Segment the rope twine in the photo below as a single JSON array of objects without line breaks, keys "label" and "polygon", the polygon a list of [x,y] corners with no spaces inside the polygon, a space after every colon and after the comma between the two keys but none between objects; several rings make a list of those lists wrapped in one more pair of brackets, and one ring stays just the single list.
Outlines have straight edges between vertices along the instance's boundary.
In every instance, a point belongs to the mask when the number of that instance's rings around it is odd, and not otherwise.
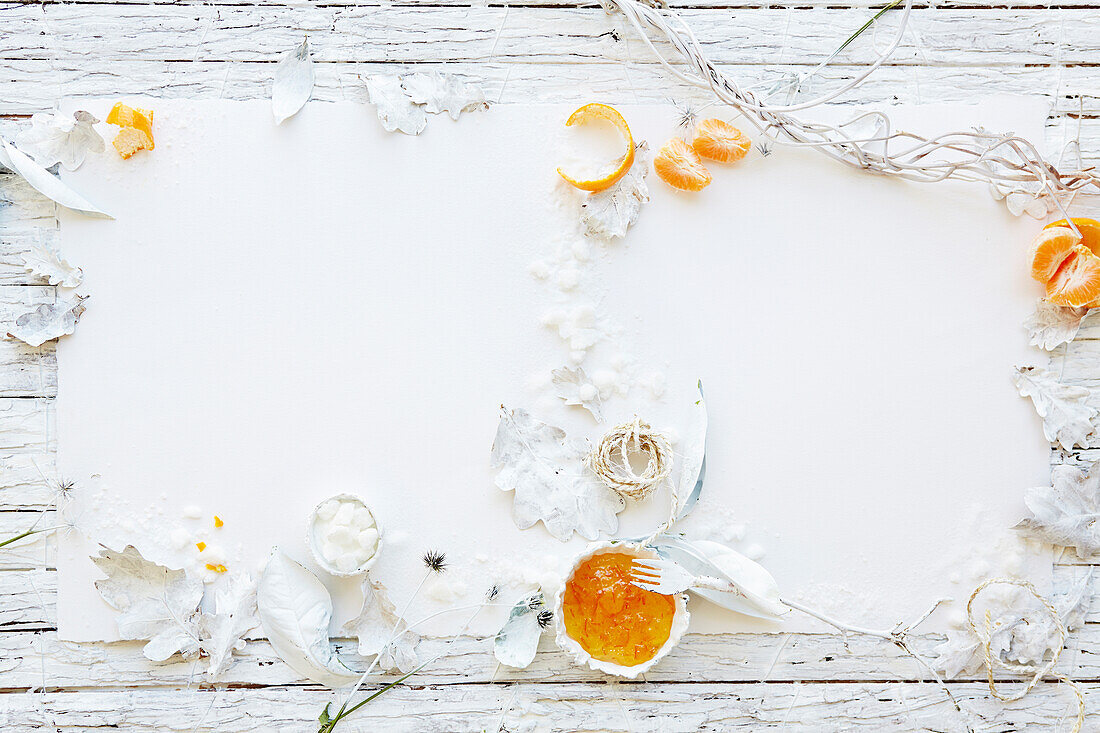
[{"label": "rope twine", "polygon": [[[615,426],[603,436],[586,459],[587,466],[604,484],[624,497],[637,501],[645,500],[671,473],[673,462],[673,452],[667,437],[635,416],[634,421]],[[646,466],[640,473],[636,473],[630,462],[630,456],[644,454],[647,458]]]},{"label": "rope twine", "polygon": [[[971,594],[966,606],[968,626],[980,641],[989,689],[992,696],[1004,702],[1019,701],[1031,692],[1038,683],[1048,676],[1069,685],[1075,694],[1078,707],[1076,721],[1071,733],[1079,733],[1083,726],[1085,711],[1085,699],[1080,686],[1067,676],[1053,671],[1060,657],[1068,633],[1057,611],[1051,603],[1039,593],[1030,582],[1005,578],[992,578],[979,585]],[[1053,646],[1051,659],[1040,665],[1017,663],[1004,660],[992,652],[992,619],[990,611],[985,612],[982,627],[975,623],[973,609],[974,602],[981,592],[992,585],[1007,585],[1016,586],[1027,591],[1037,600],[1053,622],[1058,633],[1058,640]],[[1022,690],[1013,694],[1004,694],[997,688],[994,677],[995,668],[1019,674],[1030,674],[1031,678]]]}]

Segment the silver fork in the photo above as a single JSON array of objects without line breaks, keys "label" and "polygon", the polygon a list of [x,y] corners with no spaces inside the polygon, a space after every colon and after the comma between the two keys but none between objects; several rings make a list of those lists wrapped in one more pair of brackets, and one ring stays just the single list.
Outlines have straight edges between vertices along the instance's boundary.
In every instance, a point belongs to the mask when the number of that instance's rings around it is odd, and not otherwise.
[{"label": "silver fork", "polygon": [[631,566],[632,584],[639,588],[664,595],[670,595],[682,592],[691,588],[707,588],[717,590],[738,592],[736,587],[730,582],[707,576],[695,576],[673,561],[661,559],[647,559],[634,559]]}]

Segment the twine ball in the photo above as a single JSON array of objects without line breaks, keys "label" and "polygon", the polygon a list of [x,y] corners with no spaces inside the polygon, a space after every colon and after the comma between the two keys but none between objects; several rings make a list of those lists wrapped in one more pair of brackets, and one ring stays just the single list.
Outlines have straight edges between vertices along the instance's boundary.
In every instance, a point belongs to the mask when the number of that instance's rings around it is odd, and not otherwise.
[{"label": "twine ball", "polygon": [[[613,428],[602,437],[589,455],[587,461],[590,469],[610,488],[625,497],[639,501],[649,497],[671,473],[673,461],[672,448],[666,436],[635,417],[634,421],[621,424]],[[646,466],[641,473],[635,473],[630,461],[631,454],[644,454],[647,458]]]}]

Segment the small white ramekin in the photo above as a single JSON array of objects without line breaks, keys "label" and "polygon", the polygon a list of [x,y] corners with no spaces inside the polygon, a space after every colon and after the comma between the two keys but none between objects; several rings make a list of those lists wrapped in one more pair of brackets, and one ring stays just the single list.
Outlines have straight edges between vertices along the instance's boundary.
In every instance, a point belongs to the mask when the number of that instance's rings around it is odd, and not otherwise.
[{"label": "small white ramekin", "polygon": [[[360,497],[346,493],[341,493],[327,498],[316,505],[309,517],[306,530],[306,543],[315,561],[325,572],[338,577],[351,577],[366,573],[374,564],[376,560],[381,553],[383,545],[383,530],[378,518],[371,509]],[[374,554],[360,566],[350,571],[340,571],[326,560],[318,545],[319,539],[315,531],[318,510],[324,504],[333,500],[344,502],[350,500],[366,508],[374,520],[379,537]]]}]

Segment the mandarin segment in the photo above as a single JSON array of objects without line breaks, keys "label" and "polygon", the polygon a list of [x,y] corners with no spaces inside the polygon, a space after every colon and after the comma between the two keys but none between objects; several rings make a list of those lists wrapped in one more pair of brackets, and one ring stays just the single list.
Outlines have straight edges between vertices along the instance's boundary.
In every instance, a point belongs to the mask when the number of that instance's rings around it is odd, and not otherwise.
[{"label": "mandarin segment", "polygon": [[669,140],[658,152],[654,159],[654,170],[660,178],[674,188],[686,191],[699,191],[709,185],[712,179],[709,172],[694,149],[681,139],[677,137]]},{"label": "mandarin segment", "polygon": [[1033,241],[1029,250],[1029,257],[1031,261],[1031,274],[1034,279],[1041,283],[1045,284],[1049,282],[1068,259],[1076,255],[1076,248],[1082,241],[1071,229],[1064,227],[1053,227],[1042,230]]},{"label": "mandarin segment", "polygon": [[712,118],[701,121],[696,127],[692,143],[692,147],[697,154],[705,159],[726,163],[741,160],[748,152],[751,146],[751,140],[742,134],[740,130],[720,119]]},{"label": "mandarin segment", "polygon": [[559,167],[557,171],[561,177],[576,188],[590,192],[599,192],[612,186],[624,176],[634,162],[635,154],[635,146],[631,131],[625,120],[619,112],[611,106],[599,103],[591,103],[578,108],[566,121],[566,127],[601,120],[609,122],[619,131],[625,141],[625,151],[615,162],[615,167],[608,173],[598,178],[588,179],[568,174]]},{"label": "mandarin segment", "polygon": [[630,572],[634,556],[622,553],[605,553],[590,557],[576,568],[564,591],[562,611],[566,633],[595,659],[628,667],[644,663],[653,658],[670,638],[673,618],[676,610],[674,597],[655,593],[638,588],[631,583]]},{"label": "mandarin segment", "polygon": [[[1081,218],[1075,217],[1070,220],[1076,226],[1082,237],[1082,243],[1094,254],[1100,256],[1100,221],[1089,218]],[[1062,228],[1069,228],[1069,223],[1064,218],[1046,225],[1043,229]]]},{"label": "mandarin segment", "polygon": [[1078,244],[1071,255],[1066,258],[1047,284],[1047,298],[1052,304],[1070,307],[1079,307],[1088,305],[1100,297],[1100,257],[1095,256],[1084,244]]}]

